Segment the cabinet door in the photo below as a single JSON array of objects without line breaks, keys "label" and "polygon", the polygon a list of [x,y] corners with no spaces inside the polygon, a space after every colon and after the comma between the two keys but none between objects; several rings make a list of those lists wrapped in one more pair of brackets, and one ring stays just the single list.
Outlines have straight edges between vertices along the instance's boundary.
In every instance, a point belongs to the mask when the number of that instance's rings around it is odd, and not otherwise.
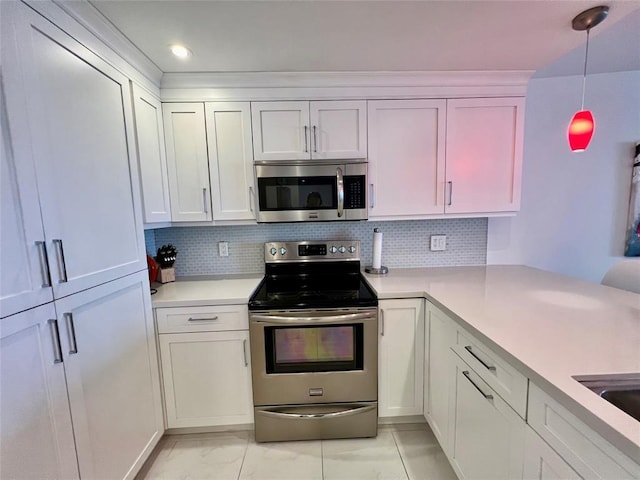
[{"label": "cabinet door", "polygon": [[168,179],[167,174],[167,166],[161,103],[156,97],[137,85],[133,85],[133,90],[138,161],[140,171],[143,205],[144,223],[165,222],[171,222],[171,216]]},{"label": "cabinet door", "polygon": [[310,158],[309,101],[288,101],[284,102],[251,102],[254,161],[306,160]]},{"label": "cabinet door", "polygon": [[534,430],[527,426],[525,432],[525,442],[524,463],[523,480],[578,480],[582,479],[549,445],[536,434]]},{"label": "cabinet door", "polygon": [[64,480],[78,477],[75,448],[63,365],[59,346],[54,305],[50,303],[1,320],[0,355],[0,391],[2,407],[0,411],[0,462],[3,478],[32,480],[37,478],[58,479]]},{"label": "cabinet door", "polygon": [[316,101],[310,103],[311,159],[354,159],[367,157],[367,106],[366,101]]},{"label": "cabinet door", "polygon": [[425,324],[425,350],[426,354],[425,395],[425,417],[443,449],[447,450],[449,443],[449,429],[450,409],[449,394],[453,380],[452,370],[453,360],[451,346],[455,345],[456,339],[456,329],[453,321],[426,301]]},{"label": "cabinet door", "polygon": [[166,409],[167,427],[193,427],[253,423],[253,408],[250,369],[249,333],[245,331],[203,332],[159,335]]},{"label": "cabinet door", "polygon": [[45,236],[41,218],[35,171],[28,133],[28,122],[25,109],[18,95],[5,96],[5,84],[9,92],[16,91],[21,83],[17,68],[17,53],[8,14],[4,14],[4,8],[12,7],[12,3],[3,3],[1,52],[3,69],[0,87],[0,238],[2,249],[0,256],[0,318],[52,301],[53,296],[46,255]]},{"label": "cabinet door", "polygon": [[517,211],[520,207],[520,198],[523,142],[524,98],[478,98],[447,100],[446,178],[447,186],[446,213],[454,213]]},{"label": "cabinet door", "polygon": [[370,197],[369,218],[418,218],[427,215],[444,213],[445,146],[445,100],[385,100],[368,102]]},{"label": "cabinet door", "polygon": [[171,206],[171,216],[173,222],[188,221],[212,221],[210,186],[205,124],[204,103],[172,103],[163,105],[163,112]]},{"label": "cabinet door", "polygon": [[60,333],[65,361],[65,367],[81,478],[133,478],[163,433],[156,346],[146,272],[140,272],[56,301],[56,311],[61,324]]},{"label": "cabinet door", "polygon": [[205,104],[207,133],[207,140],[209,152],[209,167],[211,179],[213,212],[213,219],[218,220],[255,220],[254,206],[255,202],[251,133],[250,102],[212,102]]},{"label": "cabinet door", "polygon": [[[54,296],[58,298],[145,268],[145,252],[139,196],[139,180],[135,166],[131,96],[129,80],[112,67],[26,6],[19,4],[22,16],[16,23],[21,56],[19,61],[24,77],[19,91],[6,93],[26,96],[26,107],[29,118],[43,221],[50,258],[57,267],[50,270],[54,280]],[[19,68],[15,64],[6,68]]]},{"label": "cabinet door", "polygon": [[453,431],[450,435],[450,451],[452,465],[460,479],[475,479],[508,480],[522,478],[525,423],[472,369],[456,356],[455,361],[455,393],[452,398],[453,416]]},{"label": "cabinet door", "polygon": [[404,299],[402,300],[386,300],[379,303],[380,338],[379,349],[379,417],[391,416],[423,415],[424,319],[424,299]]}]

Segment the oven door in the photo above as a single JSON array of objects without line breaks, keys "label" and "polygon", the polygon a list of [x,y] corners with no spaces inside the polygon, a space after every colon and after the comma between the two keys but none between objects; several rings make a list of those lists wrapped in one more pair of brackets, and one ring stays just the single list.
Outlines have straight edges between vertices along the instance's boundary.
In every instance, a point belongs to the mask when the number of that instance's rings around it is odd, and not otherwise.
[{"label": "oven door", "polygon": [[351,402],[369,402],[377,400],[377,367],[378,359],[377,336],[377,309],[354,309],[350,310],[322,311],[254,312],[250,313],[250,332],[254,404],[256,406]]},{"label": "oven door", "polygon": [[329,165],[255,165],[258,194],[258,222],[280,222],[358,220],[367,218],[366,200],[366,164]]}]

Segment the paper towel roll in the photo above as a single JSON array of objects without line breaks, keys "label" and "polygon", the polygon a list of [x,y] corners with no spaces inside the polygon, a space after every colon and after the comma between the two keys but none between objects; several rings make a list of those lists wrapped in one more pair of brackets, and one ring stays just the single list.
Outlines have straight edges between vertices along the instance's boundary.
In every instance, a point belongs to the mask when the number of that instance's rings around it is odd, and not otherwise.
[{"label": "paper towel roll", "polygon": [[373,263],[372,265],[374,269],[380,269],[382,264],[381,258],[382,256],[382,232],[380,232],[378,228],[375,227],[373,237]]}]

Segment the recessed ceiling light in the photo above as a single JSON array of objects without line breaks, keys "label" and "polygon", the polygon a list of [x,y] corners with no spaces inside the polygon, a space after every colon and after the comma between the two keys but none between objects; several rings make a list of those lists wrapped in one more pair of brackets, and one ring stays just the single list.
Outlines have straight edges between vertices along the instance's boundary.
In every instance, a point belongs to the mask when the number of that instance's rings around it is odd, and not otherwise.
[{"label": "recessed ceiling light", "polygon": [[171,45],[170,48],[172,53],[176,56],[180,58],[186,58],[190,56],[191,55],[191,51],[186,47],[181,45]]}]

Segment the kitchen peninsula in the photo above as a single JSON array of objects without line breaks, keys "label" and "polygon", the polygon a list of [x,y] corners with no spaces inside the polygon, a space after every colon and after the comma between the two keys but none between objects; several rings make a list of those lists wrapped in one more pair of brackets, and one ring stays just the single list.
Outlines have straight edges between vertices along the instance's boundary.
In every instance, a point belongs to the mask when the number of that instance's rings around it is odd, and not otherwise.
[{"label": "kitchen peninsula", "polygon": [[[601,437],[594,440],[597,445],[604,439],[616,448],[604,456],[620,455],[630,478],[636,478],[640,470],[640,423],[586,388],[572,377],[577,376],[609,374],[639,375],[640,368],[640,295],[527,267],[517,266],[480,266],[401,269],[391,269],[387,276],[364,275],[378,296],[382,310],[386,299],[426,298],[425,378],[429,373],[429,314],[434,328],[434,315],[445,315],[459,331],[457,343],[454,335],[451,348],[457,353],[462,344],[470,343],[466,337],[475,337],[486,353],[495,354],[510,366],[509,377],[522,376],[523,383],[521,422],[525,419],[545,440],[550,441],[539,431],[549,427],[546,423],[555,412],[546,403],[541,413],[543,421],[537,430],[533,424],[540,415],[534,411],[536,392],[542,392],[564,411],[568,411],[583,423],[579,443],[596,432]],[[483,353],[478,374],[487,369],[489,382],[500,374]],[[429,419],[430,394],[428,380],[425,379],[425,416]],[[469,380],[487,398],[494,398],[484,392],[491,383],[483,382],[483,388],[477,387],[481,379]],[[452,433],[443,440],[451,446],[455,444]],[[447,445],[441,445],[450,458],[455,455]],[[450,418],[457,409],[454,404],[447,412]],[[575,468],[574,464],[567,458],[576,452],[561,456]],[[445,385],[431,385],[433,391]],[[478,359],[467,345],[468,353]],[[393,329],[393,324],[387,323],[386,329]],[[585,434],[585,426],[593,431]],[[527,378],[529,383],[527,400]]]}]

